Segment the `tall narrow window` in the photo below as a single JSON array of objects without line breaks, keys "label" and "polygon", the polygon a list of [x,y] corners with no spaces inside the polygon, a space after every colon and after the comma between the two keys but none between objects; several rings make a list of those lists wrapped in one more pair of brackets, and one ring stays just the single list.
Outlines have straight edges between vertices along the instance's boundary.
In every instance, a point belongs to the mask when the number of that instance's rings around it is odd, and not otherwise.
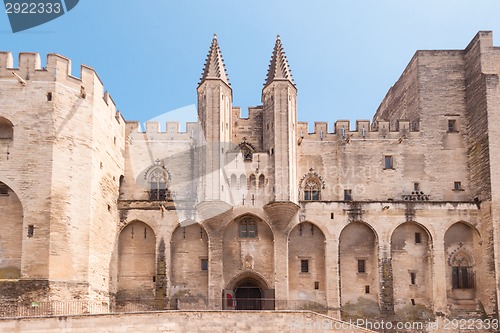
[{"label": "tall narrow window", "polygon": [[471,264],[472,260],[467,253],[461,251],[457,251],[450,260],[452,277],[452,285],[453,289],[475,289],[475,275]]},{"label": "tall narrow window", "polygon": [[302,259],[301,262],[301,272],[304,273],[308,273],[309,271],[309,260],[305,259]]},{"label": "tall narrow window", "polygon": [[393,169],[393,156],[387,155],[385,156],[384,157],[384,169]]},{"label": "tall narrow window", "polygon": [[310,178],[306,180],[304,187],[304,200],[309,201],[315,201],[320,200],[320,185],[319,183],[316,179]]},{"label": "tall narrow window", "polygon": [[366,273],[366,261],[363,259],[359,259],[358,262],[358,273]]},{"label": "tall narrow window", "polygon": [[148,176],[149,178],[150,189],[149,196],[150,200],[154,200],[161,201],[167,200],[168,193],[167,188],[167,180],[168,178],[166,169],[162,167],[157,167],[151,171]]},{"label": "tall narrow window", "polygon": [[455,181],[454,184],[454,190],[460,191],[461,189],[462,191],[462,185],[460,181]]},{"label": "tall narrow window", "polygon": [[421,233],[419,232],[415,232],[415,243],[419,244],[420,242],[421,244]]},{"label": "tall narrow window", "polygon": [[411,272],[410,275],[410,284],[415,285],[416,283],[416,274],[415,272]]},{"label": "tall narrow window", "polygon": [[418,182],[414,182],[413,185],[413,190],[416,191],[420,191],[420,184]]},{"label": "tall narrow window", "polygon": [[208,259],[204,258],[202,258],[201,261],[201,270],[204,271],[208,271]]},{"label": "tall narrow window", "polygon": [[27,236],[28,237],[30,238],[34,236],[34,227],[33,225],[29,225],[28,227],[28,231]]}]

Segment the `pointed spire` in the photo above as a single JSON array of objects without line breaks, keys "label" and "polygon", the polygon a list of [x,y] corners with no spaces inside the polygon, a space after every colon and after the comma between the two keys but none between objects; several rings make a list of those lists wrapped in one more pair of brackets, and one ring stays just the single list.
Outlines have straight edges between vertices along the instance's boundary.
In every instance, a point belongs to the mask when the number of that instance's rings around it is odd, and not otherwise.
[{"label": "pointed spire", "polygon": [[266,81],[264,86],[267,86],[275,80],[289,80],[295,86],[292,76],[291,72],[281,41],[280,36],[278,35],[273,52],[268,71]]},{"label": "pointed spire", "polygon": [[203,72],[201,78],[200,84],[204,82],[207,79],[219,79],[226,83],[229,87],[230,85],[222,55],[217,39],[217,35],[215,33],[213,39],[205,64]]}]

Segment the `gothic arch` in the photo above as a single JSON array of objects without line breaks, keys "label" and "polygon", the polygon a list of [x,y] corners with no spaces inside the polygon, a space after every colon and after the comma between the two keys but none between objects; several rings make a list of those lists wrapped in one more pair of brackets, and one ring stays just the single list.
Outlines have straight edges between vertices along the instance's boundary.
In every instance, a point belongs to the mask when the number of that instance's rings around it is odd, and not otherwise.
[{"label": "gothic arch", "polygon": [[158,200],[162,201],[171,199],[170,184],[171,176],[169,171],[162,163],[158,158],[154,165],[149,168],[145,171],[144,178],[146,182],[149,193],[149,200]]},{"label": "gothic arch", "polygon": [[238,286],[239,285],[250,279],[256,282],[261,289],[263,290],[270,289],[270,284],[265,277],[261,274],[257,272],[251,271],[244,271],[237,275],[232,278],[229,282],[227,286],[227,289],[233,290],[237,288]]},{"label": "gothic arch", "polygon": [[247,141],[246,137],[244,137],[241,143],[239,143],[236,150],[241,152],[244,161],[252,161],[253,159],[253,155],[256,151],[256,149],[254,145]]},{"label": "gothic arch", "polygon": [[[15,191],[8,185],[0,181],[0,259],[0,279],[17,279],[21,277],[21,262],[23,253],[22,248],[24,230],[23,225],[23,206]],[[27,237],[34,237],[34,226],[33,229],[27,228]]]},{"label": "gothic arch", "polygon": [[308,173],[303,176],[299,182],[299,191],[300,191],[299,195],[303,200],[308,201],[317,201],[321,200],[321,192],[325,187],[325,183],[320,175],[315,172],[313,168],[311,168]]},{"label": "gothic arch", "polygon": [[208,260],[208,246],[209,240],[208,235],[205,229],[202,225],[196,223],[185,226],[178,225],[172,234],[170,242],[171,263],[170,271],[171,281],[171,299],[179,299],[184,309],[191,307],[195,308],[203,304],[208,297],[208,276],[210,268],[210,264]]},{"label": "gothic arch", "polygon": [[8,119],[2,116],[0,116],[0,140],[5,139],[12,140],[14,136],[14,127],[11,121]]},{"label": "gothic arch", "polygon": [[268,281],[272,281],[274,277],[274,234],[272,229],[268,223],[263,219],[253,214],[242,214],[232,220],[225,226],[223,236],[223,252],[222,256],[223,264],[223,272],[224,280],[229,281],[235,276],[247,271],[261,274]]},{"label": "gothic arch", "polygon": [[133,220],[124,227],[120,232],[118,238],[118,292],[117,299],[129,299],[138,298],[151,299],[154,295],[155,286],[154,282],[155,278],[156,250],[156,234],[150,226],[139,220]]},{"label": "gothic arch", "polygon": [[341,304],[344,305],[348,302],[354,303],[358,302],[360,298],[373,302],[375,305],[378,301],[378,292],[379,278],[378,269],[379,265],[378,260],[378,236],[374,229],[368,224],[364,222],[351,222],[344,227],[339,237],[339,247]]},{"label": "gothic arch", "polygon": [[428,230],[420,224],[415,222],[404,222],[396,227],[392,232],[390,241],[391,249],[393,285],[395,308],[396,311],[412,305],[412,301],[418,304],[430,304],[432,301],[432,288],[428,288],[432,283],[432,239]]},{"label": "gothic arch", "polygon": [[444,237],[446,264],[447,296],[451,301],[463,299],[475,299],[478,289],[482,287],[481,279],[485,278],[481,275],[476,275],[476,271],[482,266],[482,257],[481,238],[479,233],[473,225],[464,221],[459,221],[451,225],[446,231]]},{"label": "gothic arch", "polygon": [[314,223],[308,221],[297,224],[288,234],[288,265],[289,295],[290,299],[305,299],[326,304],[326,267],[325,256],[326,252],[325,235],[321,229]]}]

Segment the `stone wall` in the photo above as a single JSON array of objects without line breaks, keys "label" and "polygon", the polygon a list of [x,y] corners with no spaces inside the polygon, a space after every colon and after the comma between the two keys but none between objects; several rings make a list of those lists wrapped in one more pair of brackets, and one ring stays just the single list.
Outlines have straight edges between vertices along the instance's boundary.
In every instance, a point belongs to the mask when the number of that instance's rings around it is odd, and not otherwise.
[{"label": "stone wall", "polygon": [[286,332],[290,331],[297,332],[309,332],[320,329],[335,333],[346,332],[374,332],[326,317],[313,312],[305,311],[301,312],[271,311],[248,312],[244,311],[198,311],[194,312],[184,311],[177,311],[173,312],[166,312],[135,314],[78,316],[43,318],[34,318],[11,320],[0,320],[0,331],[15,333],[30,331],[35,331],[39,333],[52,333],[63,332],[80,333],[92,331],[96,333],[115,332],[215,332],[259,332],[263,333]]}]

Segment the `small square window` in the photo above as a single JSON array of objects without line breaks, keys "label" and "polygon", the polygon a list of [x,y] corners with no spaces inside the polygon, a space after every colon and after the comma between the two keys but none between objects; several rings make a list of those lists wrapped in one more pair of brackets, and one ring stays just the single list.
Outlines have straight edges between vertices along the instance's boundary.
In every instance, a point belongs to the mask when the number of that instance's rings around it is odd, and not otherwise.
[{"label": "small square window", "polygon": [[462,185],[460,181],[455,181],[454,184],[454,190],[458,190],[458,191],[462,190]]},{"label": "small square window", "polygon": [[303,259],[302,261],[301,259],[301,273],[308,273],[309,271],[309,260],[307,260]]},{"label": "small square window", "polygon": [[314,284],[314,288],[315,290],[319,290],[319,281],[315,281]]},{"label": "small square window", "polygon": [[449,119],[448,122],[448,132],[455,132],[459,131],[457,129],[457,121],[454,119]]},{"label": "small square window", "polygon": [[344,190],[344,201],[352,201],[352,191],[351,189],[348,189]]},{"label": "small square window", "polygon": [[386,155],[388,156],[384,156],[384,169],[393,169],[393,156],[392,156]]},{"label": "small square window", "polygon": [[421,233],[419,232],[415,232],[415,243],[420,244],[421,242]]},{"label": "small square window", "polygon": [[208,259],[204,258],[202,259],[201,260],[201,270],[204,271],[208,271]]},{"label": "small square window", "polygon": [[358,273],[365,273],[366,271],[366,261],[364,259],[360,259],[359,261],[358,259]]},{"label": "small square window", "polygon": [[369,285],[365,285],[365,294],[369,294],[370,292],[370,286]]}]

